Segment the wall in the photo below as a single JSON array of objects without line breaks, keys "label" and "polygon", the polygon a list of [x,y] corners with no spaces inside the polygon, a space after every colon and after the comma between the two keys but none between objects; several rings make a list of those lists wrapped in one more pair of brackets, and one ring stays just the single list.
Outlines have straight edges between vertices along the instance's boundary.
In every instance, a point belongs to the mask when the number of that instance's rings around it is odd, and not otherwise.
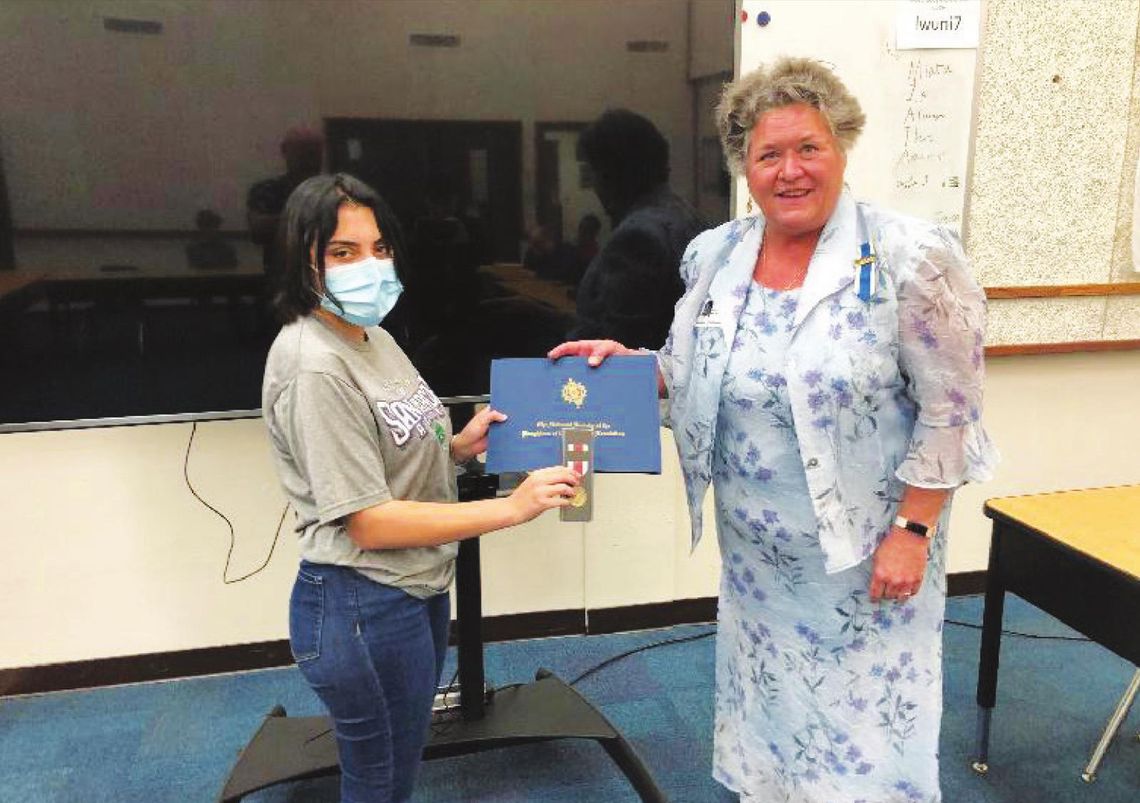
[{"label": "wall", "polygon": [[[191,423],[0,435],[0,481],[4,490],[6,560],[0,564],[0,583],[8,603],[0,610],[0,668],[252,642],[287,637],[286,604],[298,557],[289,514],[272,549],[284,506],[261,420],[198,423],[191,446]],[[598,482],[593,523],[562,524],[555,513],[483,540],[483,608],[487,615],[539,610],[583,609],[715,595],[717,576],[715,538],[706,539],[690,559],[687,516],[671,439],[665,432],[663,476],[603,476]],[[233,555],[226,570],[231,533],[225,522],[192,495],[183,468],[196,493],[233,522]],[[273,550],[266,569],[243,582],[224,584],[261,566]]]},{"label": "wall", "polygon": [[1067,489],[1140,483],[1140,466],[1135,457],[1140,449],[1140,427],[1136,426],[1135,392],[1140,386],[1140,350],[1124,352],[1001,357],[988,360],[985,411],[986,426],[1003,457],[992,482],[965,486],[956,493],[950,525],[949,570],[953,572],[984,570],[987,565],[990,523],[981,513],[982,504],[988,498]]},{"label": "wall", "polygon": [[[249,580],[224,586],[222,576],[230,537],[226,524],[191,496],[182,476],[191,424],[0,435],[0,481],[7,518],[0,581],[7,602],[0,610],[0,668],[279,639],[287,633],[286,604],[296,563],[296,542],[286,523],[267,569]],[[717,592],[719,559],[711,526],[694,554],[689,554],[688,518],[670,433],[663,432],[663,473],[660,477],[604,475],[598,478],[594,522],[562,525],[554,514],[482,540],[484,613],[488,614],[607,607],[712,596]],[[982,570],[986,566],[989,524],[980,511],[985,499],[1009,494],[1140,482],[1134,455],[1140,454],[1140,434],[1130,396],[1140,384],[1140,351],[1123,353],[999,358],[990,361],[986,413],[989,429],[1004,456],[994,481],[959,491],[951,518],[949,568],[953,572]],[[269,552],[284,503],[275,480],[260,420],[199,423],[187,470],[197,493],[233,520],[236,539],[228,578],[237,578],[259,567]]]},{"label": "wall", "polygon": [[[296,554],[292,538],[285,532],[267,569],[247,582],[224,586],[220,580],[229,538],[226,526],[188,494],[181,471],[191,425],[0,435],[0,499],[7,514],[0,579],[6,602],[0,610],[0,668],[279,638],[285,634],[285,604]],[[986,420],[1004,458],[994,482],[960,490],[951,521],[950,571],[972,571],[985,567],[989,527],[980,510],[984,499],[999,495],[1139,482],[1140,427],[1136,427],[1136,390],[1140,385],[1140,351],[1001,358],[989,360]],[[667,432],[663,477],[599,477],[597,519],[589,525],[562,525],[552,516],[484,540],[484,603],[487,614],[618,605],[712,595],[717,587],[717,553],[711,536],[689,557],[686,514]],[[253,569],[264,559],[283,504],[272,477],[260,421],[201,424],[188,471],[201,494],[233,519],[238,537],[231,577]],[[990,2],[990,13],[1015,15],[1005,25],[988,24],[983,70],[1004,62],[1011,82],[1021,75],[1020,61],[993,55],[1032,49],[1041,4]],[[981,270],[996,266],[1015,275],[1022,250],[986,240],[984,227],[973,227],[969,245]],[[978,126],[986,147],[1045,136],[1012,117]],[[1116,124],[1098,115],[1079,123],[1053,159],[1081,159],[1097,148],[1083,138],[1098,126]],[[1103,26],[1072,36],[1068,62],[1101,57],[1098,42],[1115,35]],[[1038,199],[1032,213],[1056,228],[1068,226],[1073,206],[1066,197]],[[971,214],[1008,215],[1001,203],[987,199],[1000,185],[977,173]],[[1087,228],[1073,227],[1064,253],[1079,254],[1094,242],[1078,239]],[[1101,91],[1099,74],[1079,71],[1093,93]],[[1134,143],[1137,115],[1134,99],[1129,112],[1129,141]],[[1109,180],[1105,206],[1116,210]],[[1007,236],[991,226],[989,237]]]}]

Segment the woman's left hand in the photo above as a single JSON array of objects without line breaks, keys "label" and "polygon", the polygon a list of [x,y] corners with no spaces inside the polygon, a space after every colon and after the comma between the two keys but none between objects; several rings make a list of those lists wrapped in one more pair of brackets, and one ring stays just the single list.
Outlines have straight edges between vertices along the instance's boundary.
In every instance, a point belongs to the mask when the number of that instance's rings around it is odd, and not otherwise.
[{"label": "woman's left hand", "polygon": [[487,406],[477,412],[459,434],[453,436],[451,443],[451,455],[454,462],[463,463],[486,451],[488,438],[487,434],[492,423],[506,421],[506,415]]},{"label": "woman's left hand", "polygon": [[874,553],[869,593],[871,600],[876,602],[884,599],[905,602],[918,593],[923,582],[928,556],[928,544],[927,539],[893,526]]}]

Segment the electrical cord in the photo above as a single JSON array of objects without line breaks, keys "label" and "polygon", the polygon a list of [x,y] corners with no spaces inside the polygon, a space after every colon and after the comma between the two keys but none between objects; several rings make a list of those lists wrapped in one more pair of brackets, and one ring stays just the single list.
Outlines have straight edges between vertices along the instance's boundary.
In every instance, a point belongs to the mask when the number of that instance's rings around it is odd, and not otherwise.
[{"label": "electrical cord", "polygon": [[[602,669],[634,654],[658,647],[699,640],[715,634],[716,630],[715,625],[712,630],[694,635],[650,643],[619,654],[607,659],[583,672],[568,684],[573,686]],[[1001,635],[1041,640],[1051,640],[1077,642],[1088,642],[1092,640],[1084,637],[1027,633],[1013,630],[1002,629]],[[943,620],[948,624],[979,630],[983,629],[981,625],[947,618]]]},{"label": "electrical cord", "polygon": [[[601,670],[635,654],[661,647],[700,640],[716,634],[716,624],[710,630],[697,634],[649,643],[615,655],[589,668],[570,681],[568,685],[574,686]],[[1080,642],[1090,642],[1091,638],[1028,633],[1012,630],[1002,629],[1001,635],[1041,640],[1050,640]],[[445,707],[442,713],[450,713],[455,707],[446,703],[455,685],[458,675],[457,668],[445,690]],[[438,736],[447,733],[455,720],[450,720],[432,725],[432,733]],[[978,630],[982,630],[982,625],[947,618],[943,620],[947,624]],[[492,697],[495,693],[525,685],[524,683],[512,683],[499,687],[491,688],[490,693]],[[332,728],[312,736],[306,744],[331,732]]]},{"label": "electrical cord", "polygon": [[285,505],[278,523],[270,550],[266,558],[260,566],[241,577],[230,579],[228,574],[234,549],[236,545],[236,536],[234,527],[231,520],[199,495],[190,480],[188,470],[189,461],[192,447],[196,433],[197,421],[192,426],[184,457],[183,473],[185,482],[192,495],[203,505],[224,521],[229,530],[229,545],[222,574],[222,581],[224,585],[234,584],[250,578],[265,569],[272,557],[279,539],[282,526],[289,508],[289,503]]},{"label": "electrical cord", "polygon": [[[459,672],[457,667],[450,681],[445,688],[444,693],[444,707],[441,712],[442,715],[450,715],[456,706],[450,705],[449,699],[457,681]],[[438,723],[433,721],[431,725],[431,731],[434,735],[439,736],[448,732],[454,720],[449,717],[443,721]]]},{"label": "electrical cord", "polygon": [[[1091,642],[1090,638],[1078,636],[1072,636],[1037,634],[1003,629],[1000,631],[1003,636],[1009,636],[1041,640],[1050,640],[1080,642]],[[948,624],[978,630],[983,630],[983,625],[956,620],[947,618],[943,621]]]},{"label": "electrical cord", "polygon": [[[694,635],[650,643],[616,655],[586,670],[568,684],[573,686],[598,671],[608,666],[634,654],[661,646],[698,640],[715,634],[716,630],[715,625],[712,630]],[[1088,642],[1092,640],[1084,637],[1027,633],[1013,630],[1002,629],[1001,634],[1007,636],[1044,640],[1050,640],[1080,642]],[[949,624],[973,629],[982,630],[982,625],[947,618],[943,621]]]},{"label": "electrical cord", "polygon": [[[715,634],[716,630],[715,626],[711,630],[698,634],[647,644],[619,654],[607,659],[583,672],[568,684],[573,686],[591,675],[604,668],[634,654],[658,647],[699,640]],[[1087,637],[1027,633],[1013,630],[1002,629],[1001,634],[1007,636],[1044,640],[1051,640],[1077,642],[1091,642]],[[947,618],[943,621],[949,624],[973,629],[982,630],[982,625]]]},{"label": "electrical cord", "polygon": [[694,641],[709,637],[716,633],[715,624],[711,630],[697,634],[654,642],[620,653],[605,660],[586,670],[570,681],[568,685],[573,686],[602,669],[635,654],[655,648]]}]

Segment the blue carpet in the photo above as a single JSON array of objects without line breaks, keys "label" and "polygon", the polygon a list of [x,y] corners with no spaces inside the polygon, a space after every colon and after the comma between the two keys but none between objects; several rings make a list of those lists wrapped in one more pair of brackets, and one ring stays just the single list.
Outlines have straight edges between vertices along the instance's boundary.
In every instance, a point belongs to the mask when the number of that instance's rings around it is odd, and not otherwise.
[{"label": "blue carpet", "polygon": [[[281,703],[291,715],[317,715],[321,707],[294,668],[0,700],[0,801],[7,803],[188,803],[214,801],[237,754],[274,703]],[[974,701],[979,631],[950,624],[945,637],[945,708],[942,743],[942,784],[946,803],[1125,803],[1140,800],[1140,718],[1134,710],[1107,757],[1095,784],[1085,785],[1078,775],[1134,668],[1095,644],[1006,637],[1002,645],[1002,664],[988,777],[979,777],[970,770],[976,708]],[[710,778],[713,704],[713,638],[639,652],[584,679],[577,687],[629,738],[674,803],[726,803],[735,800]],[[416,803],[467,801],[606,801],[637,801],[636,796],[601,748],[591,743],[551,742],[429,762],[422,768]],[[615,635],[545,639],[488,645],[486,656],[487,678],[496,685],[530,680],[537,667],[548,667],[567,680],[611,656],[644,644],[706,632],[706,625]],[[275,787],[246,799],[253,803],[317,803],[337,800],[335,777]],[[1074,635],[1068,628],[1011,596],[1006,603],[1005,628],[1043,634]],[[980,597],[950,600],[948,618],[977,623],[982,615]]]}]

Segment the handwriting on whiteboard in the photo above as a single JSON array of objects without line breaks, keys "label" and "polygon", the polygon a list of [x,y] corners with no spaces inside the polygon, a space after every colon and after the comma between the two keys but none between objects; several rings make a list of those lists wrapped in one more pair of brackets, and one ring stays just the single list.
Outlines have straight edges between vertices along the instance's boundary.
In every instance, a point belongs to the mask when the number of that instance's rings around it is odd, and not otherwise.
[{"label": "handwriting on whiteboard", "polygon": [[[951,106],[956,93],[949,91],[958,79],[953,65],[916,51],[911,51],[900,57],[905,64],[904,82],[897,122],[901,130],[895,140],[899,145],[892,162],[895,195],[903,199],[934,199],[935,208],[924,210],[938,222],[956,227],[961,223],[962,190],[963,178],[960,174],[960,160],[956,158],[955,142],[960,122],[954,119],[955,110]],[[912,206],[904,201],[903,208]]]}]

